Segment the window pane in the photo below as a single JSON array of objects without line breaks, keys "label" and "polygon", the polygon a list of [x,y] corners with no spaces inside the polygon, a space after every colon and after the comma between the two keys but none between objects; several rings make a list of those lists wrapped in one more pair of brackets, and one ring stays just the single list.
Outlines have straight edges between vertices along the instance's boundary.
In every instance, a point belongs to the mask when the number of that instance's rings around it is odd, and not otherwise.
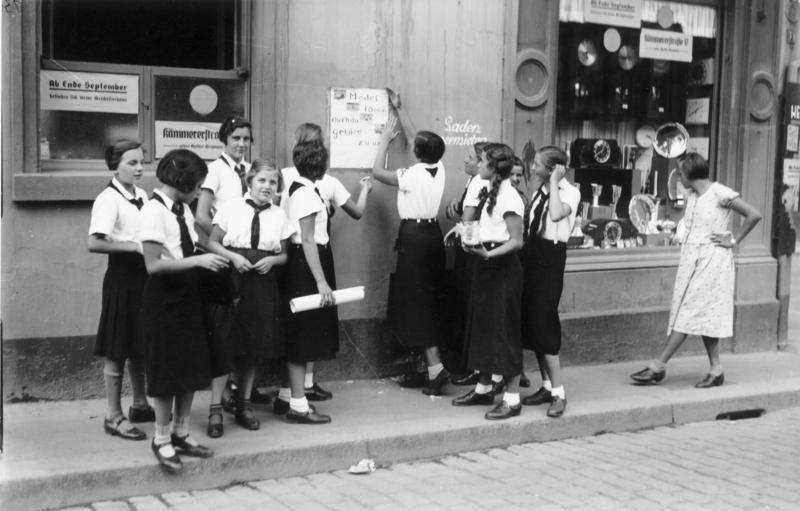
[{"label": "window pane", "polygon": [[42,160],[51,159],[103,159],[105,148],[115,141],[123,138],[139,140],[138,114],[129,114],[40,110],[40,147]]},{"label": "window pane", "polygon": [[155,66],[186,67],[209,69],[232,69],[235,65],[235,24],[237,2],[229,0],[48,0],[45,4],[43,35],[50,45],[45,44],[45,56],[55,59]]}]

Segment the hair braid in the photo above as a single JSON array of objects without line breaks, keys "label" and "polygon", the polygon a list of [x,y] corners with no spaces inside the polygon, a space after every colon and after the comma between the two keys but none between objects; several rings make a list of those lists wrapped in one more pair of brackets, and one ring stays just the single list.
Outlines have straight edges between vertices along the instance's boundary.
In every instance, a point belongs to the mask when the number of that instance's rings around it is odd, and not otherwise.
[{"label": "hair braid", "polygon": [[485,149],[483,156],[493,170],[491,181],[491,189],[488,194],[487,208],[487,212],[491,215],[495,206],[501,182],[509,177],[513,166],[513,161],[514,155],[512,150],[507,146],[503,144],[493,144]]}]

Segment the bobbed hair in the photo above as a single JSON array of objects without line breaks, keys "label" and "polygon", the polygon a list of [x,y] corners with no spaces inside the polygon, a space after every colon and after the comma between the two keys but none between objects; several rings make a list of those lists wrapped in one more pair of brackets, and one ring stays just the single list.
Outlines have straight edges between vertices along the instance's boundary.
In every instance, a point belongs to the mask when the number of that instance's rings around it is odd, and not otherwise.
[{"label": "bobbed hair", "polygon": [[308,141],[316,141],[323,142],[323,135],[321,127],[314,123],[304,123],[299,125],[295,131],[295,143],[297,144]]},{"label": "bobbed hair", "polygon": [[293,162],[299,174],[313,182],[321,178],[326,173],[328,162],[328,152],[321,141],[307,141],[296,144],[293,150]]},{"label": "bobbed hair", "polygon": [[252,164],[245,177],[245,180],[249,188],[254,177],[259,173],[263,171],[276,171],[278,174],[278,193],[283,192],[284,184],[283,178],[273,159],[265,158],[257,158]]},{"label": "bobbed hair", "polygon": [[430,131],[419,131],[415,138],[413,148],[415,156],[423,163],[430,164],[435,164],[441,159],[445,152],[445,144],[442,138],[438,135]]},{"label": "bobbed hair", "polygon": [[120,163],[125,152],[143,147],[141,143],[137,141],[126,139],[122,139],[116,141],[106,148],[104,156],[108,169],[113,171],[118,169],[119,163]]},{"label": "bobbed hair", "polygon": [[699,154],[695,152],[687,152],[678,157],[678,163],[681,170],[688,180],[692,181],[700,179],[708,179],[710,175],[708,161]]},{"label": "bobbed hair", "polygon": [[204,180],[208,171],[205,161],[192,151],[185,149],[176,149],[169,152],[161,158],[158,164],[156,172],[156,177],[163,183],[174,188],[183,193],[187,193],[191,192],[196,188],[197,184]]},{"label": "bobbed hair", "polygon": [[219,139],[222,143],[227,145],[229,136],[238,128],[248,128],[252,137],[252,126],[249,120],[238,116],[232,116],[225,119],[221,125],[219,131]]}]

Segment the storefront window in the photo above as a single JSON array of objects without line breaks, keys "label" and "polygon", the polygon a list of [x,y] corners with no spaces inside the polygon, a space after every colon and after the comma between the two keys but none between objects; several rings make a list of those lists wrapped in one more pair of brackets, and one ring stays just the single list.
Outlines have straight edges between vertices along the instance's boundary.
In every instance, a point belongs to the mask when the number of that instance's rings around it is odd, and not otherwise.
[{"label": "storefront window", "polygon": [[[577,249],[613,249],[671,245],[674,231],[683,214],[684,194],[678,178],[676,158],[660,156],[652,147],[657,133],[683,139],[688,149],[710,158],[714,149],[715,100],[717,9],[709,6],[675,2],[627,0],[605,3],[576,0],[562,0],[560,5],[558,90],[555,141],[569,152],[575,185],[580,187],[582,200],[570,247]],[[686,127],[686,133],[672,122]]]},{"label": "storefront window", "polygon": [[[39,74],[39,152],[42,168],[47,170],[101,168],[104,148],[118,138],[138,139],[143,142],[147,159],[158,158],[171,147],[195,147],[195,141],[182,135],[198,133],[197,126],[201,125],[215,134],[220,122],[228,115],[245,115],[246,73],[237,67],[243,59],[240,48],[242,9],[245,2],[224,0],[164,1],[134,0],[47,0],[42,5],[42,62]],[[193,129],[157,130],[157,123],[184,128],[191,120]],[[176,134],[182,137],[164,139],[163,133]]]}]

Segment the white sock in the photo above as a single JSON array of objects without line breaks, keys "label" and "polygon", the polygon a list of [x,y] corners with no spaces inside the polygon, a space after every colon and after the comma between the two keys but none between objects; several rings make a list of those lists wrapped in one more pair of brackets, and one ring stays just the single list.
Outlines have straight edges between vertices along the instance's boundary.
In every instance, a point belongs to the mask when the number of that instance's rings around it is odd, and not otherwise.
[{"label": "white sock", "polygon": [[516,406],[520,404],[520,395],[518,392],[516,393],[505,392],[503,398],[504,401],[510,406]]},{"label": "white sock", "polygon": [[547,390],[550,391],[552,391],[552,384],[550,380],[548,379],[544,379],[542,383],[542,387]]},{"label": "white sock", "polygon": [[648,367],[654,371],[659,372],[664,371],[667,365],[659,360],[655,360],[650,363]]},{"label": "white sock", "polygon": [[308,402],[305,396],[301,398],[290,398],[290,408],[295,411],[301,413],[305,413],[309,412],[309,407]]},{"label": "white sock", "polygon": [[314,376],[313,372],[306,372],[305,377],[304,386],[307,390],[308,389],[312,388],[314,384]]},{"label": "white sock", "polygon": [[156,424],[155,427],[154,437],[154,441],[156,445],[162,445],[171,442],[171,428],[170,424],[162,426]]},{"label": "white sock", "polygon": [[503,380],[503,376],[501,375],[496,374],[492,374],[491,379],[492,382],[497,383]]},{"label": "white sock", "polygon": [[558,397],[562,399],[565,399],[565,390],[563,385],[561,385],[561,386],[553,388],[552,387],[551,393],[553,397]]},{"label": "white sock", "polygon": [[722,367],[721,364],[716,366],[712,366],[709,371],[709,374],[716,376],[718,376],[723,373]]},{"label": "white sock", "polygon": [[279,390],[277,398],[285,402],[289,402],[291,398],[291,389],[288,387],[280,387]]},{"label": "white sock", "polygon": [[177,416],[177,415],[173,418],[172,425],[172,433],[181,438],[188,436],[189,432],[189,416]]},{"label": "white sock", "polygon": [[477,383],[476,385],[475,392],[477,394],[487,394],[491,392],[492,388],[492,386],[488,384]]},{"label": "white sock", "polygon": [[444,368],[442,363],[437,363],[439,364],[432,365],[427,368],[428,372],[429,380],[432,380],[436,378],[443,369]]}]

